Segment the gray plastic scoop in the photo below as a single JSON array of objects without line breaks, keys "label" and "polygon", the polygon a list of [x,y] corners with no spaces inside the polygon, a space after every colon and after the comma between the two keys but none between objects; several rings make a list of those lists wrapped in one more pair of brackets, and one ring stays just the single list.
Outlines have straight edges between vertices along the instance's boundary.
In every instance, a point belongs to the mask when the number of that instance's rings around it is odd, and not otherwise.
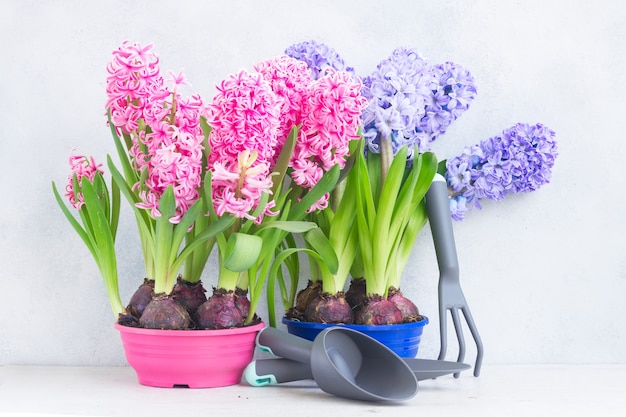
[{"label": "gray plastic scoop", "polygon": [[[349,399],[372,401],[400,401],[407,400],[415,396],[418,390],[417,379],[408,364],[391,350],[373,338],[351,329],[339,327],[331,327],[320,332],[313,342],[270,327],[260,331],[257,337],[257,347],[288,360],[281,362],[282,371],[294,372],[300,375],[307,375],[306,379],[313,378],[321,389],[330,394]],[[248,382],[253,379],[253,373],[258,370],[257,363],[252,362],[244,373]]]},{"label": "gray plastic scoop", "polygon": [[[310,365],[283,358],[273,358],[269,359],[258,359],[250,363],[244,372],[244,376],[247,382],[252,386],[263,386],[308,379],[313,379]],[[411,369],[418,381],[430,379],[467,370],[471,367],[469,364],[447,361],[424,359],[402,358]]]}]

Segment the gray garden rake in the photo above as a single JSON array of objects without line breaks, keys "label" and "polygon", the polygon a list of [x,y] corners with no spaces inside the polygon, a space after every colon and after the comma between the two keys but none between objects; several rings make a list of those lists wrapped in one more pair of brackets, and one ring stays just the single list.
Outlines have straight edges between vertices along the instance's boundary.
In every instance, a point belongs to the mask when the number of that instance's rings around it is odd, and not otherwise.
[{"label": "gray garden rake", "polygon": [[[459,274],[459,266],[455,244],[450,213],[447,183],[444,177],[437,174],[426,196],[426,207],[433,238],[440,274],[438,288],[440,335],[440,349],[439,360],[445,359],[447,347],[447,311],[450,311],[459,346],[459,351],[457,362],[463,362],[466,347],[458,311],[462,311],[477,348],[477,355],[473,373],[475,377],[479,377],[483,354],[483,345],[466,300],[460,285]],[[458,378],[459,373],[455,373],[453,377]]]}]

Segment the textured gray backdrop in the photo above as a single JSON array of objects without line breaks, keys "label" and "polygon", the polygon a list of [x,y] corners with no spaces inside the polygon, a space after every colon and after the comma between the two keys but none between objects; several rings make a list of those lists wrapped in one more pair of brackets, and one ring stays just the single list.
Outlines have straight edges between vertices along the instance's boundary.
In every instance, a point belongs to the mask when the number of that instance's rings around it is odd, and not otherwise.
[{"label": "textured gray backdrop", "polygon": [[[532,194],[514,196],[470,213],[464,222],[455,224],[462,283],[484,342],[486,363],[626,363],[626,302],[625,220],[623,214],[625,179],[623,163],[626,147],[623,127],[626,63],[623,47],[626,33],[626,5],[618,1],[426,1],[208,1],[102,1],[1,1],[0,6],[0,192],[0,365],[17,364],[121,365],[126,362],[97,270],[85,247],[62,216],[52,196],[50,182],[65,183],[70,148],[102,160],[115,150],[104,122],[105,68],[111,52],[123,40],[155,43],[165,71],[183,68],[195,91],[210,99],[214,87],[225,75],[280,53],[292,43],[314,39],[332,46],[363,75],[368,73],[397,46],[412,46],[432,62],[454,61],[467,67],[475,76],[479,94],[472,106],[433,147],[443,160],[519,121],[546,124],[557,132],[560,148],[552,183]],[[422,341],[420,357],[436,357],[439,348],[436,294],[437,268],[428,226],[419,238],[401,286],[430,319]],[[144,276],[133,222],[126,211],[119,242],[123,297],[127,298]]]}]

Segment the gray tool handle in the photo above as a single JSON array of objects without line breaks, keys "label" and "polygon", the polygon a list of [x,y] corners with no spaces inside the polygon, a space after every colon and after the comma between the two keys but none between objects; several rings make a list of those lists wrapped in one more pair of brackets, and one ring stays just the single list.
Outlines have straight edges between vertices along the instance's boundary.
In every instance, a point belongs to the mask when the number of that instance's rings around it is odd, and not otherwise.
[{"label": "gray tool handle", "polygon": [[252,386],[259,386],[272,385],[280,383],[310,379],[313,379],[310,365],[307,363],[299,362],[283,358],[274,358],[272,359],[259,359],[250,363],[244,372],[244,379]]},{"label": "gray tool handle", "polygon": [[[462,362],[465,354],[465,343],[458,309],[462,312],[472,335],[476,343],[477,355],[474,371],[475,376],[479,376],[483,354],[483,345],[466,300],[460,285],[459,272],[459,264],[454,239],[451,220],[447,185],[445,178],[437,173],[426,195],[426,206],[432,233],[440,273],[438,289],[439,293],[439,307],[440,337],[441,345],[439,357],[440,360],[445,358],[447,347],[447,311],[450,311],[452,319],[456,332],[459,345],[459,352],[457,362]],[[458,377],[460,372],[456,372],[453,376]]]},{"label": "gray tool handle", "polygon": [[445,178],[437,173],[426,195],[426,206],[437,258],[440,273],[448,279],[453,279],[458,280],[459,266],[455,244],[449,206],[448,189]]},{"label": "gray tool handle", "polygon": [[258,348],[274,355],[310,365],[313,342],[305,339],[271,327],[266,327],[260,331],[257,337],[257,344]]}]

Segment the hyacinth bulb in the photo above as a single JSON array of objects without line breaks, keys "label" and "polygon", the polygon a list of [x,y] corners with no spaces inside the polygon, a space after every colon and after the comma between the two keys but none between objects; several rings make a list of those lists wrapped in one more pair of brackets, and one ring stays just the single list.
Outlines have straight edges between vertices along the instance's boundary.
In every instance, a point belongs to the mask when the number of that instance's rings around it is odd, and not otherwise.
[{"label": "hyacinth bulb", "polygon": [[243,326],[245,317],[237,306],[234,291],[226,291],[222,289],[214,289],[213,295],[204,303],[199,307],[193,317],[198,329],[223,329]]},{"label": "hyacinth bulb", "polygon": [[349,324],[353,323],[353,313],[351,307],[347,302],[344,293],[340,292],[335,294],[322,293],[308,304],[305,313],[305,320],[309,322],[336,324],[338,323]]},{"label": "hyacinth bulb", "polygon": [[403,295],[400,289],[395,288],[391,287],[388,292],[388,300],[394,304],[401,311],[402,315],[403,322],[410,322],[419,321],[421,318],[418,307],[410,300]]},{"label": "hyacinth bulb", "polygon": [[366,282],[364,278],[353,278],[350,283],[349,287],[345,294],[346,300],[351,307],[355,314],[366,304],[368,299],[366,291]]},{"label": "hyacinth bulb", "polygon": [[250,302],[248,298],[248,291],[240,288],[235,288],[235,305],[240,311],[244,319],[248,316],[250,309]]},{"label": "hyacinth bulb", "polygon": [[298,292],[296,297],[296,301],[295,310],[297,314],[304,315],[309,304],[320,295],[321,291],[321,281],[313,281],[309,280],[306,287]]},{"label": "hyacinth bulb", "polygon": [[150,280],[145,278],[143,283],[139,286],[132,296],[127,307],[128,312],[134,317],[138,319],[141,317],[144,311],[147,306],[152,300],[154,293],[154,280]]},{"label": "hyacinth bulb", "polygon": [[187,310],[170,295],[162,294],[157,294],[152,299],[145,309],[139,320],[139,325],[143,328],[169,330],[183,330],[193,328],[191,318]]},{"label": "hyacinth bulb", "polygon": [[173,296],[182,306],[186,308],[190,315],[193,315],[199,306],[205,302],[206,302],[207,298],[205,294],[206,290],[203,286],[201,281],[194,283],[186,281],[179,276],[172,292]]},{"label": "hyacinth bulb", "polygon": [[123,326],[130,327],[138,327],[138,319],[131,314],[127,313],[123,313],[118,316],[118,320],[117,323]]},{"label": "hyacinth bulb", "polygon": [[371,325],[386,325],[402,323],[402,313],[394,303],[380,296],[373,296],[369,301],[359,312],[356,316],[355,321],[356,324]]}]

